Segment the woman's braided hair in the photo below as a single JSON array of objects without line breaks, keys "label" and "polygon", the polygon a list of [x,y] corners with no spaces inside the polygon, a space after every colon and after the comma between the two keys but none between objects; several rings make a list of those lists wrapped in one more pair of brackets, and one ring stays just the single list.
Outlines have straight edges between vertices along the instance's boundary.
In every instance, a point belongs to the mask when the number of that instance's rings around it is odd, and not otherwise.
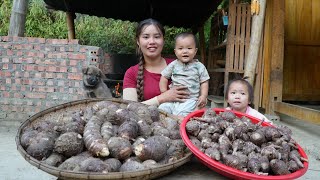
[{"label": "woman's braided hair", "polygon": [[[143,53],[138,45],[136,48],[136,54],[139,59],[139,64],[137,80],[137,87],[138,101],[140,102],[144,100],[144,66],[145,62],[143,54]],[[136,41],[139,41],[139,38],[143,30],[146,26],[153,25],[159,29],[164,37],[165,33],[164,27],[157,21],[153,19],[149,18],[149,19],[144,20],[139,23],[136,29]]]}]

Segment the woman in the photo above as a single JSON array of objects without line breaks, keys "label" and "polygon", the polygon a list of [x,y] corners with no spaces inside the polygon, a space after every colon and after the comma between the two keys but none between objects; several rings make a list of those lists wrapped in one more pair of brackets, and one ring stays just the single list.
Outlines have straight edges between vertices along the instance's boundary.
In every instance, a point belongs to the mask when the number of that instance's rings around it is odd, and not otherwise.
[{"label": "woman", "polygon": [[126,72],[124,77],[123,88],[123,99],[127,100],[138,101],[148,105],[158,105],[165,102],[174,101],[183,102],[189,97],[189,93],[185,91],[187,87],[179,87],[171,89],[161,94],[159,86],[159,82],[161,77],[161,72],[172,60],[168,59],[164,59],[161,55],[163,49],[164,43],[164,39],[165,31],[162,25],[157,21],[153,19],[147,19],[140,22],[136,30],[137,54],[139,58],[139,63],[136,65],[129,68]]}]

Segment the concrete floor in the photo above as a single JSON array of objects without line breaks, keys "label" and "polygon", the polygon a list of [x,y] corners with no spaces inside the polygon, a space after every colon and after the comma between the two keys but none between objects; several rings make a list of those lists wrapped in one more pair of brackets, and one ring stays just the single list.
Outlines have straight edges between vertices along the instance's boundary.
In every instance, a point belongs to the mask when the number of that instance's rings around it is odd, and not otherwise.
[{"label": "concrete floor", "polygon": [[[1,139],[0,144],[0,179],[3,180],[55,180],[57,178],[43,171],[38,169],[27,162],[19,153],[16,148],[15,138],[19,123],[0,122],[0,135]],[[320,179],[320,155],[319,151],[320,147],[320,125],[309,124],[303,121],[286,116],[281,116],[281,121],[274,123],[277,124],[281,124],[286,125],[292,129],[294,138],[307,153],[309,160],[309,168],[305,175],[298,179]],[[171,173],[160,178],[161,180],[192,179],[202,180],[207,179],[228,179],[211,170],[199,162],[196,158],[192,158],[192,160]]]}]

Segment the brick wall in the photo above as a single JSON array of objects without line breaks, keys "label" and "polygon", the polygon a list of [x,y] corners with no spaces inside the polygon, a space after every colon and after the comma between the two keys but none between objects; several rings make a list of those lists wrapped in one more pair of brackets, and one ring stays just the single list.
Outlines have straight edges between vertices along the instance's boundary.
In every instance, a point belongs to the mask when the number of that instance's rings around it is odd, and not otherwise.
[{"label": "brick wall", "polygon": [[57,39],[50,39],[26,37],[18,37],[0,36],[0,121],[17,121],[21,122],[36,113],[40,111],[61,103],[84,98],[82,86],[82,75],[81,68],[90,64],[94,64],[98,66],[106,73],[110,71],[108,63],[108,54],[105,54],[101,48],[97,47],[80,45],[77,40]]}]

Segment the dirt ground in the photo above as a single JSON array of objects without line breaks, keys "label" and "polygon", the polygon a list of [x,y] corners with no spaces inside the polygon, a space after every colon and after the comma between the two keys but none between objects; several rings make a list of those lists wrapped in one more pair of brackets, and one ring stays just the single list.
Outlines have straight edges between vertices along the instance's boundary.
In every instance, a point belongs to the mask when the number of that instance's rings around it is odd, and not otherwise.
[{"label": "dirt ground", "polygon": [[[18,127],[18,123],[14,124],[0,122],[0,135],[1,139],[0,144],[0,179],[3,180],[54,180],[58,178],[38,169],[27,162],[18,151],[16,145],[15,138]],[[274,123],[277,124],[281,124],[286,125],[292,129],[294,138],[306,152],[309,159],[309,167],[307,173],[298,179],[320,179],[320,155],[319,151],[320,147],[320,125],[309,124],[300,120],[294,119],[287,116],[281,116],[281,121]],[[195,179],[199,180],[212,179],[227,179],[199,162],[196,158],[192,158],[192,160],[171,173],[160,178],[162,180],[169,180],[184,179],[188,180]]]}]

